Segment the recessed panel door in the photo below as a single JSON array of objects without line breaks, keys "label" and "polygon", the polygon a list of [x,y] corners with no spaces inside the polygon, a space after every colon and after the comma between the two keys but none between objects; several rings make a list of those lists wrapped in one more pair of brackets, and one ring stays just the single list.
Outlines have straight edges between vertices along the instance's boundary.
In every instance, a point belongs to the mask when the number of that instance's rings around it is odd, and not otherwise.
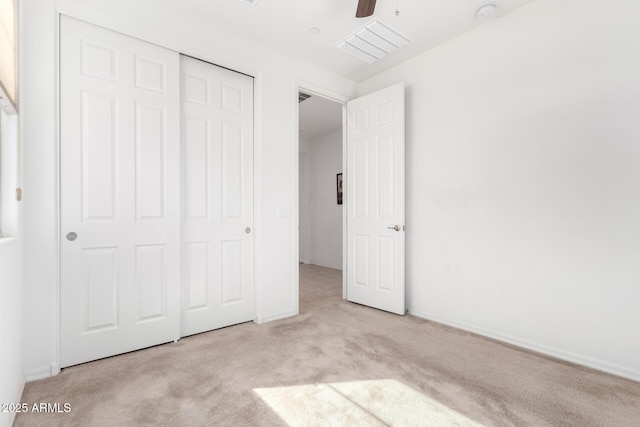
[{"label": "recessed panel door", "polygon": [[175,52],[136,39],[67,17],[62,17],[60,45],[60,126],[61,250],[61,363],[64,367],[179,339],[180,305],[180,234],[179,55]]},{"label": "recessed panel door", "polygon": [[399,314],[405,314],[404,251],[404,94],[404,84],[398,84],[351,101],[347,105],[347,170],[345,195],[347,207],[347,300]]},{"label": "recessed panel door", "polygon": [[253,314],[253,78],[184,55],[181,60],[183,183],[183,240],[183,283],[182,336],[189,335],[252,320]]}]

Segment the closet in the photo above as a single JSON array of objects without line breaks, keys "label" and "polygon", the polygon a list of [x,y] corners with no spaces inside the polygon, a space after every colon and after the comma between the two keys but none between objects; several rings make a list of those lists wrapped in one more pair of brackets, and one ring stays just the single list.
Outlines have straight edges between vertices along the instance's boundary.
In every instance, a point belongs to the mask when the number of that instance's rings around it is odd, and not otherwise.
[{"label": "closet", "polygon": [[61,367],[68,366],[171,341],[192,334],[253,319],[253,82],[252,78],[104,28],[62,16],[60,38],[60,157]]}]

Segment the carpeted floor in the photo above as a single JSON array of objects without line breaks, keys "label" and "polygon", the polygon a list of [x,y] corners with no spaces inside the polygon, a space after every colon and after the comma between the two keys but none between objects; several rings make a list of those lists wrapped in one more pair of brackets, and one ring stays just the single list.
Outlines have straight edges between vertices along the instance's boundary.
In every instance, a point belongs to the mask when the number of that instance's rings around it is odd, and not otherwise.
[{"label": "carpeted floor", "polygon": [[169,344],[64,369],[59,376],[27,384],[23,397],[24,403],[60,403],[61,412],[67,402],[71,412],[18,414],[15,426],[127,426],[142,425],[173,426],[390,425],[429,425],[640,426],[640,384],[512,347],[492,340],[410,316],[399,316],[341,301],[341,271],[306,265],[301,266],[301,316],[261,325],[248,323],[185,338],[174,344]]}]

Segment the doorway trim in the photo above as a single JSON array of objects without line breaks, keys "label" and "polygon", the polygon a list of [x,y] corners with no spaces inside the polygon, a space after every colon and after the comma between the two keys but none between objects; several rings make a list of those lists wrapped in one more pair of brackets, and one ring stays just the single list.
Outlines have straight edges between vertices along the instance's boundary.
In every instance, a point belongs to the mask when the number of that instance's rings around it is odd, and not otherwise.
[{"label": "doorway trim", "polygon": [[[294,254],[292,262],[295,293],[294,302],[295,314],[299,314],[299,299],[300,279],[299,274],[300,242],[300,233],[299,229],[300,219],[300,211],[299,207],[300,203],[299,192],[300,187],[299,172],[299,152],[300,148],[299,129],[299,109],[298,94],[300,91],[326,99],[337,103],[342,106],[342,160],[343,186],[345,186],[348,178],[347,167],[346,149],[347,131],[347,103],[351,98],[320,86],[298,79],[295,83],[293,99],[295,103],[294,146],[293,160],[294,158],[294,176],[292,181],[294,184],[293,192],[294,198],[294,234]],[[342,289],[343,299],[347,299],[347,259],[346,242],[347,220],[346,209],[343,209],[342,221],[343,225],[342,242],[343,247],[342,272]]]}]

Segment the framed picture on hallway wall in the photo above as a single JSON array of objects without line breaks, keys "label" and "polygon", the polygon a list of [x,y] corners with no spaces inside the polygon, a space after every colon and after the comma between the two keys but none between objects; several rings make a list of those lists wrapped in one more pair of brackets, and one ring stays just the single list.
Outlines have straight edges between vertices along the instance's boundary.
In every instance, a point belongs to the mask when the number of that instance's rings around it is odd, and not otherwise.
[{"label": "framed picture on hallway wall", "polygon": [[342,206],[343,202],[343,175],[344,174],[341,173],[337,174],[337,204]]}]

